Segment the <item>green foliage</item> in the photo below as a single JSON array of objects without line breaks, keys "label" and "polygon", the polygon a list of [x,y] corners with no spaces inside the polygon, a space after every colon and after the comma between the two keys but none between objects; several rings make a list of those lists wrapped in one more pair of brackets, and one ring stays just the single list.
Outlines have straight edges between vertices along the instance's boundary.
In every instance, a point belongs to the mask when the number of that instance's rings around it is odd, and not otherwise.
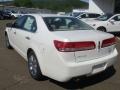
[{"label": "green foliage", "polygon": [[73,9],[74,8],[79,8],[88,6],[88,4],[83,2],[79,0],[31,0],[33,1],[29,0],[14,0],[14,4],[17,6],[33,7],[43,8],[46,9],[50,9],[56,11],[69,11]]},{"label": "green foliage", "polygon": [[26,7],[33,7],[33,2],[30,0],[14,0],[14,4],[17,6],[20,6],[23,7],[21,6]]}]

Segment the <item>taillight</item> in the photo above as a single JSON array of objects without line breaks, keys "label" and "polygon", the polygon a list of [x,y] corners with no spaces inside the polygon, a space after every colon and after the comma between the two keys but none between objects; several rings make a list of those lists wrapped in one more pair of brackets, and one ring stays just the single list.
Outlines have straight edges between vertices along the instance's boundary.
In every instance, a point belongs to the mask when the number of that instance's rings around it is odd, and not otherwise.
[{"label": "taillight", "polygon": [[103,40],[101,48],[102,46],[102,48],[116,44],[116,38],[114,37],[112,38],[108,38],[110,39]]},{"label": "taillight", "polygon": [[95,43],[91,41],[79,42],[65,42],[54,40],[54,44],[57,50],[61,52],[70,52],[79,51],[90,50],[95,49]]}]

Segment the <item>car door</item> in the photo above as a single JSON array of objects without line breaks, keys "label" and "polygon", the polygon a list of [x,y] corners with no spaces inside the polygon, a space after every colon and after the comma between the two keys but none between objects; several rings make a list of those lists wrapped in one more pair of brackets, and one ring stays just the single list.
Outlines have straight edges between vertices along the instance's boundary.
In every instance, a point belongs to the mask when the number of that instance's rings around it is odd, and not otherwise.
[{"label": "car door", "polygon": [[120,15],[118,15],[114,17],[109,20],[108,25],[108,30],[111,32],[116,32],[120,31]]},{"label": "car door", "polygon": [[26,17],[22,17],[18,19],[17,19],[12,26],[13,27],[8,27],[8,31],[9,39],[11,43],[14,48],[17,48],[17,41],[16,43],[17,39],[17,37],[16,39],[17,35],[16,31],[20,30],[24,22],[25,18]]},{"label": "car door", "polygon": [[33,37],[37,29],[37,26],[35,17],[28,15],[26,15],[26,17],[25,21],[22,26],[22,29],[18,30],[16,30],[17,35],[16,38],[17,39],[16,42],[18,43],[16,43],[20,51],[20,53],[24,56],[26,56],[27,50],[29,46],[31,41],[32,41],[32,37]]}]

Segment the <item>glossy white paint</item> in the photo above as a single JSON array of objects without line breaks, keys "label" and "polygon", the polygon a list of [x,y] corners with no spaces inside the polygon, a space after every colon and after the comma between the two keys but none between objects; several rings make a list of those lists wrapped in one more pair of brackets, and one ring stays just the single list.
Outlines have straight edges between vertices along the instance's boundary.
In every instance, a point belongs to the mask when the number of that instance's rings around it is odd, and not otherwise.
[{"label": "glossy white paint", "polygon": [[76,17],[77,18],[83,21],[86,21],[95,19],[103,14],[95,13],[85,12],[81,14]]},{"label": "glossy white paint", "polygon": [[[107,47],[99,49],[98,48],[98,42],[102,43],[103,40],[114,37],[113,35],[106,33],[98,31],[91,30],[87,30],[63,31],[59,31],[53,32],[49,31],[42,17],[49,17],[47,16],[55,17],[53,16],[57,17],[57,15],[31,15],[35,17],[37,24],[37,30],[35,33],[27,32],[23,30],[19,30],[14,28],[10,28],[6,27],[6,31],[8,35],[10,42],[10,43],[20,55],[22,55],[27,61],[27,52],[30,47],[35,53],[37,57],[40,67],[42,74],[51,78],[62,82],[67,81],[75,77],[83,75],[90,75],[98,73],[105,70],[108,67],[114,64],[117,58],[116,58],[118,53],[114,45]],[[90,41],[94,41],[96,46],[96,48],[92,50],[81,51],[71,52],[59,52],[55,47],[53,41],[56,40],[67,42],[71,42]],[[97,65],[104,64],[102,63],[106,64],[102,67],[98,68],[93,68]],[[30,38],[30,40],[26,40],[25,37],[26,37],[29,36]],[[63,16],[58,16],[61,17],[65,17]],[[15,33],[16,31],[16,35]]]},{"label": "glossy white paint", "polygon": [[[100,20],[93,19],[93,20],[86,20],[84,22],[85,22],[94,28],[94,29],[98,29],[99,27],[104,27],[106,29],[107,32],[120,32],[120,21],[112,21],[114,17],[116,17],[116,16],[120,16],[120,14],[115,14],[115,15],[113,15],[112,17],[105,21],[100,21]],[[112,21],[112,22],[111,22]]]}]

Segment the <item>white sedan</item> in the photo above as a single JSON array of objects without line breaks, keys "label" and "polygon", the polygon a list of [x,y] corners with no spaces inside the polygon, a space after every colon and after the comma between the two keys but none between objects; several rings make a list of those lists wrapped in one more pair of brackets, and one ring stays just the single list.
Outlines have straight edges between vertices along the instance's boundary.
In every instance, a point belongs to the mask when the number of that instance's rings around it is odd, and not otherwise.
[{"label": "white sedan", "polygon": [[77,18],[83,21],[93,20],[94,19],[99,17],[100,16],[102,15],[95,13],[91,13],[85,12],[87,13],[82,13],[75,18]]},{"label": "white sedan", "polygon": [[97,19],[85,21],[85,22],[94,28],[94,29],[99,30],[106,32],[119,33],[120,33],[120,14],[114,14],[116,15],[110,14],[105,14],[107,15],[103,15],[97,18]]},{"label": "white sedan", "polygon": [[5,35],[6,45],[8,49],[13,48],[22,56],[28,61],[28,68],[31,75],[34,79],[39,80],[43,79],[45,75],[46,76],[49,77],[58,81],[64,82],[76,77],[84,75],[91,75],[102,72],[103,71],[114,64],[117,59],[118,52],[117,51],[115,45],[116,41],[114,36],[110,34],[104,32],[93,30],[94,29],[81,21],[75,18],[66,16],[54,15],[38,15],[30,14],[32,15],[27,15],[23,16],[16,20],[14,24],[7,24],[7,26],[5,31]]}]

